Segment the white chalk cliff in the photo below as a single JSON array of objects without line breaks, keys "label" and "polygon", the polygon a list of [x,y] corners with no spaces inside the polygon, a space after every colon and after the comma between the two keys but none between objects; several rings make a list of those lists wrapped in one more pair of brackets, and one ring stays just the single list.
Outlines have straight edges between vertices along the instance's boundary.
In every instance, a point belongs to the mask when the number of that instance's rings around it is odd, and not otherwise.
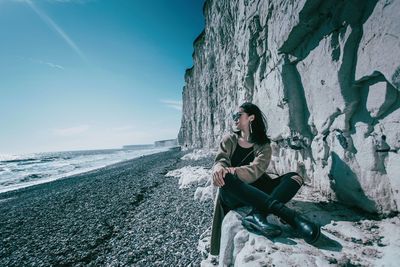
[{"label": "white chalk cliff", "polygon": [[194,66],[186,71],[183,93],[183,116],[178,140],[183,147],[216,147],[223,134],[231,130],[231,115],[242,102],[250,101],[258,105],[266,115],[268,122],[268,134],[273,141],[273,156],[269,167],[279,173],[300,170],[307,180],[307,184],[330,200],[339,200],[344,204],[382,215],[397,213],[400,208],[400,97],[400,1],[340,0],[206,0],[204,7],[205,31],[194,41]]}]

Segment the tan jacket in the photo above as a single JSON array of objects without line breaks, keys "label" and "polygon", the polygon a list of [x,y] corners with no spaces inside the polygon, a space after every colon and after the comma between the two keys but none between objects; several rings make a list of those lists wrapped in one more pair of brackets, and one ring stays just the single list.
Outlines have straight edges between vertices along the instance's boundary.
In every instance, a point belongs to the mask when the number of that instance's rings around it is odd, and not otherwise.
[{"label": "tan jacket", "polygon": [[[254,144],[254,160],[248,165],[236,167],[236,175],[243,181],[247,183],[251,183],[255,181],[265,173],[271,158],[271,144],[259,145]],[[239,136],[235,132],[224,136],[219,146],[218,151],[213,168],[213,172],[225,167],[231,167],[231,158],[237,146]],[[225,215],[221,204],[218,191],[215,202],[213,219],[211,241],[211,255],[219,255],[221,227],[222,221]]]}]

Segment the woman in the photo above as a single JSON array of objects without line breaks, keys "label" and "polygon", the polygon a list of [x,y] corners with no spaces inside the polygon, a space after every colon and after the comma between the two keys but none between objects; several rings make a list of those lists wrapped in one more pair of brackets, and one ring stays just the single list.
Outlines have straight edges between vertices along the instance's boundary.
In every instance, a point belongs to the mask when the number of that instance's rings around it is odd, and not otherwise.
[{"label": "woman", "polygon": [[279,226],[268,223],[266,219],[268,214],[275,214],[290,225],[309,243],[314,243],[318,238],[320,234],[319,226],[309,221],[284,205],[288,201],[293,198],[303,183],[302,177],[295,172],[287,173],[272,180],[265,172],[271,157],[270,141],[266,134],[266,121],[264,115],[256,105],[248,102],[241,105],[237,113],[232,116],[238,131],[223,137],[220,144],[213,169],[213,184],[219,187],[214,214],[211,242],[211,255],[219,255],[219,250],[222,219],[229,210],[248,205],[253,207],[252,212],[243,219],[242,223],[247,229],[258,232],[268,237],[274,237],[281,234],[281,230]]}]

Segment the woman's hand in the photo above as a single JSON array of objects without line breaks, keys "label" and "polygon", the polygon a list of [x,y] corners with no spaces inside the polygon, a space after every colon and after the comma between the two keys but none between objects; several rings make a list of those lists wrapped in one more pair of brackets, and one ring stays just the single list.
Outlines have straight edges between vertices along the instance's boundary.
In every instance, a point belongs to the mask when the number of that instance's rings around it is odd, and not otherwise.
[{"label": "woman's hand", "polygon": [[213,184],[216,186],[221,187],[225,184],[224,179],[224,178],[227,173],[235,174],[235,168],[233,167],[226,167],[228,168],[223,168],[218,171],[214,172],[213,177]]},{"label": "woman's hand", "polygon": [[225,184],[224,179],[225,176],[228,171],[226,168],[222,168],[219,170],[214,172],[213,175],[213,184],[218,187],[222,187]]},{"label": "woman's hand", "polygon": [[235,175],[235,171],[236,171],[234,167],[230,167],[226,168],[228,172],[234,175]]}]

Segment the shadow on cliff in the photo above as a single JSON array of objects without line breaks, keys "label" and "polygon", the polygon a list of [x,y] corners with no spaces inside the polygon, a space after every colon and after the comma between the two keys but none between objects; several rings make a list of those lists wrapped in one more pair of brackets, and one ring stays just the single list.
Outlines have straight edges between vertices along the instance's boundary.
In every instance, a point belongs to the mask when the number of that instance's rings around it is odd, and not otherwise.
[{"label": "shadow on cliff", "polygon": [[373,213],[377,213],[377,209],[374,201],[370,200],[366,195],[359,181],[357,175],[353,171],[336,153],[332,152],[331,154],[332,160],[332,168],[330,173],[331,183],[332,188],[341,202],[346,203],[351,206],[362,207],[366,211]]},{"label": "shadow on cliff", "polygon": [[376,215],[360,210],[347,207],[337,202],[312,202],[304,201],[292,200],[288,203],[288,207],[289,206],[297,211],[301,214],[322,226],[329,224],[333,221],[342,221],[357,222],[361,220],[368,219],[377,219]]}]

